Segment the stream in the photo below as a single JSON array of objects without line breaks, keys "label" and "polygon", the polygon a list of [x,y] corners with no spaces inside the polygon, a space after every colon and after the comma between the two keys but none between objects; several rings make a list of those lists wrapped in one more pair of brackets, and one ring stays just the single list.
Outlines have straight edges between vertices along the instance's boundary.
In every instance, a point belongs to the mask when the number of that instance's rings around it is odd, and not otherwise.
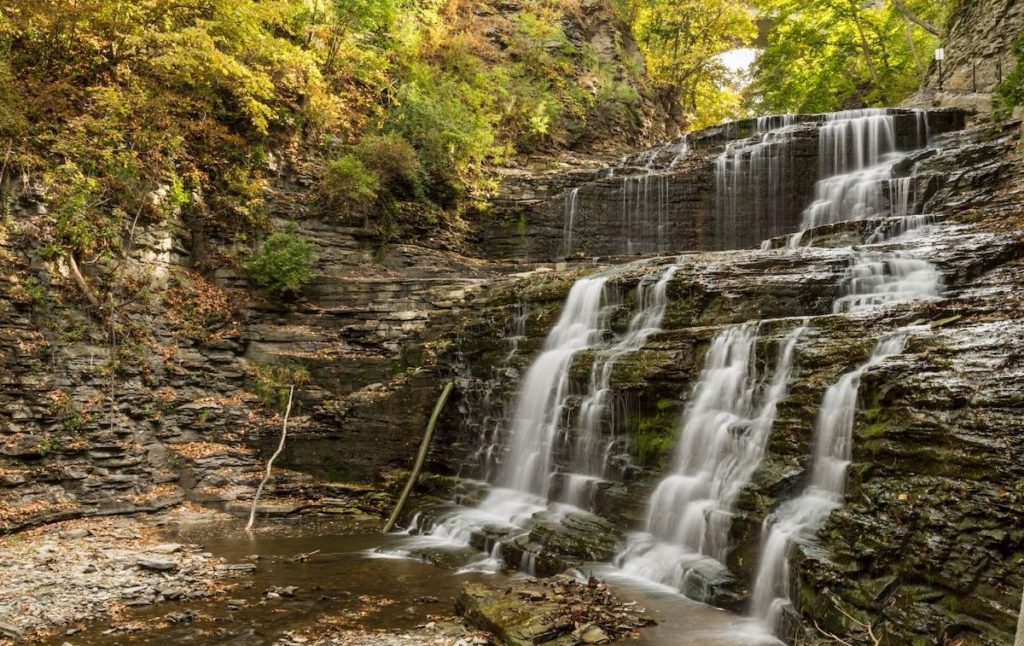
[{"label": "stream", "polygon": [[[255,572],[236,580],[239,584],[219,600],[170,601],[127,610],[120,623],[131,623],[136,629],[110,631],[109,622],[97,622],[94,627],[69,637],[61,634],[44,643],[87,645],[133,644],[270,644],[301,634],[317,636],[328,626],[372,630],[407,630],[454,614],[454,602],[464,583],[479,582],[499,587],[514,577],[500,573],[459,572],[409,558],[381,555],[374,550],[399,547],[408,537],[401,534],[380,535],[335,521],[305,520],[269,523],[251,536],[245,532],[241,521],[182,525],[166,529],[166,540],[199,544],[227,563],[256,563]],[[687,599],[669,588],[634,579],[603,563],[583,570],[608,580],[617,596],[639,603],[657,622],[630,642],[650,646],[700,646],[778,643],[749,631],[749,621],[729,612]],[[265,590],[295,586],[294,598],[264,599]],[[316,552],[301,562],[294,557]]]}]

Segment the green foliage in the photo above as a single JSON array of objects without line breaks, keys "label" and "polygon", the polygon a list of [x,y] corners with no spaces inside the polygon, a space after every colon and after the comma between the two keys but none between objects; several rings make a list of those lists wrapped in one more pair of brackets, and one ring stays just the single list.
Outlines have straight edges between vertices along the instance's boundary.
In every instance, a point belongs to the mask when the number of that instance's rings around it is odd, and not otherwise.
[{"label": "green foliage", "polygon": [[[768,34],[768,44],[756,60],[748,101],[755,112],[817,112],[872,105],[894,105],[914,91],[919,85],[939,39],[907,20],[892,2],[860,3],[841,0],[757,0],[757,7],[776,18]],[[931,2],[909,0],[909,9],[934,23],[943,24],[952,7],[952,1]]]},{"label": "green foliage", "polygon": [[732,0],[617,0],[616,7],[631,26],[633,33],[645,56],[649,74],[660,84],[673,92],[687,111],[693,128],[713,123],[723,115],[733,116],[737,103],[734,98],[736,81],[717,57],[725,52],[749,44],[756,35],[755,13],[745,3]]},{"label": "green foliage", "polygon": [[484,163],[500,160],[504,152],[497,142],[496,133],[497,116],[489,109],[493,96],[488,94],[483,86],[477,86],[447,72],[421,64],[414,64],[411,69],[408,79],[397,88],[395,105],[385,119],[385,132],[402,137],[413,145],[418,152],[435,196],[449,204],[457,195],[464,194],[484,176]]},{"label": "green foliage", "polygon": [[420,195],[422,189],[423,171],[417,152],[408,141],[399,136],[392,135],[373,135],[365,137],[354,147],[354,155],[361,161],[363,165],[379,179],[380,186],[391,195],[399,199],[414,199]]},{"label": "green foliage", "polygon": [[1020,35],[1013,43],[1012,51],[1016,61],[1016,66],[997,87],[994,96],[994,106],[993,117],[998,120],[1011,118],[1014,108],[1024,105],[1024,35]]},{"label": "green foliage", "polygon": [[[419,222],[451,223],[495,189],[492,164],[505,162],[512,153],[571,146],[611,125],[639,126],[640,89],[646,82],[645,72],[622,42],[612,43],[625,65],[568,36],[566,26],[581,18],[579,6],[563,0],[524,0],[517,9],[491,14],[500,43],[480,29],[481,15],[447,0],[199,0],[173,4],[162,0],[0,0],[0,149],[7,175],[19,171],[43,180],[51,207],[39,223],[47,257],[112,258],[124,251],[134,225],[176,216],[217,236],[247,243],[269,229],[265,196],[271,193],[272,165],[280,151],[301,150],[332,157],[319,188],[324,201],[336,208],[361,209],[388,239],[416,201],[431,217]],[[634,0],[661,7],[669,0]],[[89,277],[102,292],[102,275]]]},{"label": "green foliage", "polygon": [[278,364],[256,365],[254,392],[267,407],[281,414],[286,411],[289,397],[290,385],[298,389],[309,381],[310,376],[307,368],[300,365]]},{"label": "green foliage", "polygon": [[246,270],[253,282],[275,295],[283,297],[294,296],[316,276],[313,269],[314,245],[302,237],[289,233],[278,232],[270,235],[263,243],[258,250],[247,258],[244,264]]},{"label": "green foliage", "polygon": [[320,195],[330,206],[350,209],[355,211],[364,209],[367,204],[375,201],[381,186],[380,178],[365,165],[359,158],[352,154],[347,154],[330,162],[320,181],[319,188]]}]

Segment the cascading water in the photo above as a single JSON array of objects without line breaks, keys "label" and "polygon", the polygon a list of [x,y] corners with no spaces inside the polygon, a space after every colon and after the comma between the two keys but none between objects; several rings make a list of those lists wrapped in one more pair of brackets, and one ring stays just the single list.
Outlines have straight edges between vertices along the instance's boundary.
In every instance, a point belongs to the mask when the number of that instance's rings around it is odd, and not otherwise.
[{"label": "cascading water", "polygon": [[[628,254],[663,252],[667,250],[669,219],[669,200],[673,170],[686,158],[690,150],[688,137],[684,136],[671,144],[647,150],[636,156],[628,156],[621,158],[619,167],[609,167],[606,178],[618,178],[620,187],[619,241],[617,245],[617,252]],[[576,238],[576,228],[580,225],[579,196],[580,186],[565,191],[563,199],[563,254],[568,256],[580,251]],[[587,213],[582,214],[585,225]]]},{"label": "cascading water", "polygon": [[800,496],[783,504],[765,523],[762,535],[761,558],[752,596],[752,614],[773,630],[777,625],[784,609],[789,603],[789,574],[788,553],[791,542],[810,543],[833,510],[842,507],[846,484],[846,470],[850,461],[853,423],[860,380],[865,372],[881,363],[887,358],[902,352],[908,333],[901,331],[879,342],[866,362],[854,370],[845,374],[825,392],[814,429],[813,452],[808,482]]},{"label": "cascading water", "polygon": [[601,313],[607,277],[594,277],[579,279],[571,289],[558,322],[548,335],[543,350],[524,375],[518,396],[510,432],[511,447],[502,476],[502,484],[518,491],[532,493],[543,497],[547,496],[552,465],[552,453],[568,395],[569,371],[572,359],[577,353],[591,346],[601,338],[606,327]]},{"label": "cascading water", "polygon": [[796,343],[806,327],[802,322],[780,344],[774,377],[765,388],[759,388],[754,349],[761,325],[749,324],[727,329],[715,338],[705,360],[705,365],[686,413],[676,452],[674,473],[660,482],[651,499],[648,508],[647,533],[635,537],[628,549],[617,560],[625,572],[672,586],[692,595],[701,594],[704,584],[724,576],[733,503],[761,462],[779,402],[786,396],[793,368]]},{"label": "cascading water", "polygon": [[[524,375],[517,395],[509,430],[511,445],[495,479],[497,484],[476,507],[458,509],[427,528],[428,538],[467,547],[474,532],[489,526],[509,535],[522,533],[532,515],[548,508],[548,494],[554,449],[569,393],[569,370],[574,356],[598,342],[607,331],[605,275],[578,279],[571,288],[558,321],[549,333],[541,352]],[[476,569],[497,569],[501,543],[497,540],[491,547],[490,557],[472,566]]]},{"label": "cascading water", "polygon": [[574,187],[565,195],[565,206],[564,229],[563,233],[564,247],[563,251],[565,256],[571,256],[574,250],[573,243],[573,238],[578,205],[578,201],[579,187]]},{"label": "cascading water", "polygon": [[[511,540],[527,532],[534,514],[548,509],[560,514],[581,512],[577,507],[551,501],[551,487],[556,471],[554,458],[566,441],[563,431],[569,394],[569,371],[575,355],[596,345],[608,332],[609,294],[606,288],[607,276],[578,279],[571,289],[558,322],[548,335],[543,350],[523,376],[507,433],[510,447],[494,479],[495,485],[477,507],[459,509],[431,525],[420,526],[434,540],[440,539],[449,544],[467,546],[474,534],[482,532],[498,537],[489,544],[490,556],[471,565],[471,569],[497,569],[502,541]],[[579,422],[580,430],[579,440],[572,448],[571,472],[564,480],[562,496],[575,503],[586,503],[586,485],[605,475],[609,448],[614,445],[614,436],[603,442],[601,436],[605,429],[612,367],[621,357],[642,347],[648,338],[657,332],[667,304],[666,289],[678,266],[670,265],[653,284],[641,284],[638,288],[637,309],[624,336],[606,351],[599,353],[594,365],[590,393],[585,401]],[[522,568],[530,571],[532,555],[524,552]]]},{"label": "cascading water", "polygon": [[[897,249],[893,251],[856,251],[840,286],[842,295],[833,302],[833,313],[861,311],[886,304],[938,297],[941,293],[942,275],[933,264]],[[929,232],[932,219],[925,215],[904,215],[879,226],[868,239],[869,244],[905,242],[921,236]]]},{"label": "cascading water", "polygon": [[[518,372],[511,366],[519,351],[520,344],[526,337],[526,323],[530,314],[529,303],[521,302],[517,306],[508,338],[509,350],[500,363],[492,368],[490,380],[485,381],[485,392],[475,401],[468,401],[466,413],[463,417],[464,423],[473,417],[479,425],[477,448],[470,457],[469,463],[484,480],[491,480],[498,463],[498,455],[503,431],[507,422],[509,403],[504,398],[496,397],[495,388],[504,380],[517,378]],[[470,377],[467,371],[463,378]]]},{"label": "cascading water", "polygon": [[833,303],[833,313],[861,311],[889,303],[903,302],[916,299],[934,298],[940,295],[942,277],[936,267],[927,261],[892,253],[887,254],[859,252],[848,270],[840,288],[846,293]]},{"label": "cascading water", "polygon": [[572,449],[571,472],[565,475],[565,491],[562,497],[565,502],[581,507],[589,506],[596,484],[607,477],[612,452],[620,440],[615,435],[616,423],[609,405],[612,372],[615,365],[622,357],[641,348],[651,336],[659,332],[667,304],[667,285],[678,269],[678,265],[670,265],[653,285],[641,283],[637,289],[637,310],[622,338],[614,345],[596,356],[591,368],[588,392],[580,407]]},{"label": "cascading water", "polygon": [[[907,214],[910,183],[902,178],[894,178],[894,166],[905,156],[897,152],[896,117],[885,109],[866,109],[840,112],[827,115],[819,130],[819,180],[816,184],[814,202],[803,212],[801,230],[807,230],[819,226],[891,213],[898,216]],[[927,144],[926,122],[922,132],[920,116],[916,133],[919,147]],[[883,186],[890,188],[887,200]]]},{"label": "cascading water", "polygon": [[[755,238],[765,239],[785,233],[783,215],[786,204],[785,198],[792,192],[793,171],[792,148],[795,120],[794,114],[758,118],[756,125],[758,137],[754,142],[747,140],[730,143],[715,162],[715,225],[721,248],[736,248],[741,237],[741,230],[753,226]],[[739,214],[750,215],[750,221],[739,222]]]},{"label": "cascading water", "polygon": [[[623,246],[621,250],[628,254],[665,251],[665,244],[667,220],[667,207],[670,177],[668,173],[685,158],[689,150],[688,139],[684,136],[680,142],[663,148],[653,148],[640,155],[631,165],[642,166],[642,173],[623,176],[622,181],[622,202],[621,221]],[[658,159],[672,154],[669,164],[659,166]]]}]

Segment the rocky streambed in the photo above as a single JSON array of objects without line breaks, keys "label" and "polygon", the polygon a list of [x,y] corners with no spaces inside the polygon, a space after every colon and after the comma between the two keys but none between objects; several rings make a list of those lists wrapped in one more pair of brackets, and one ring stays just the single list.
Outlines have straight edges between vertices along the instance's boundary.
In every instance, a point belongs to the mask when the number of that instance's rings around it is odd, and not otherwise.
[{"label": "rocky streambed", "polygon": [[707,637],[681,642],[663,632],[648,635],[646,627],[674,634],[683,626],[729,624],[729,615],[664,591],[645,590],[624,582],[612,585],[578,573],[548,579],[458,571],[388,554],[407,539],[402,535],[368,534],[366,526],[329,518],[267,521],[250,534],[243,531],[241,520],[200,508],[187,506],[151,516],[69,521],[22,533],[0,545],[5,580],[0,597],[0,643],[107,644],[169,643],[308,644],[359,646],[530,644],[602,644],[623,639],[645,644],[717,644]]}]

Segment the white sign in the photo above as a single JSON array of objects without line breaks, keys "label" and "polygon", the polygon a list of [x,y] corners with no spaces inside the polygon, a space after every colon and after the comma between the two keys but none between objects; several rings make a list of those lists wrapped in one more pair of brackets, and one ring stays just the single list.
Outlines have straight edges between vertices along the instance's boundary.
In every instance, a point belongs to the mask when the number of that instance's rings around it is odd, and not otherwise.
[{"label": "white sign", "polygon": [[937,48],[934,53],[934,57],[936,61],[940,61],[944,60],[944,48]]}]

